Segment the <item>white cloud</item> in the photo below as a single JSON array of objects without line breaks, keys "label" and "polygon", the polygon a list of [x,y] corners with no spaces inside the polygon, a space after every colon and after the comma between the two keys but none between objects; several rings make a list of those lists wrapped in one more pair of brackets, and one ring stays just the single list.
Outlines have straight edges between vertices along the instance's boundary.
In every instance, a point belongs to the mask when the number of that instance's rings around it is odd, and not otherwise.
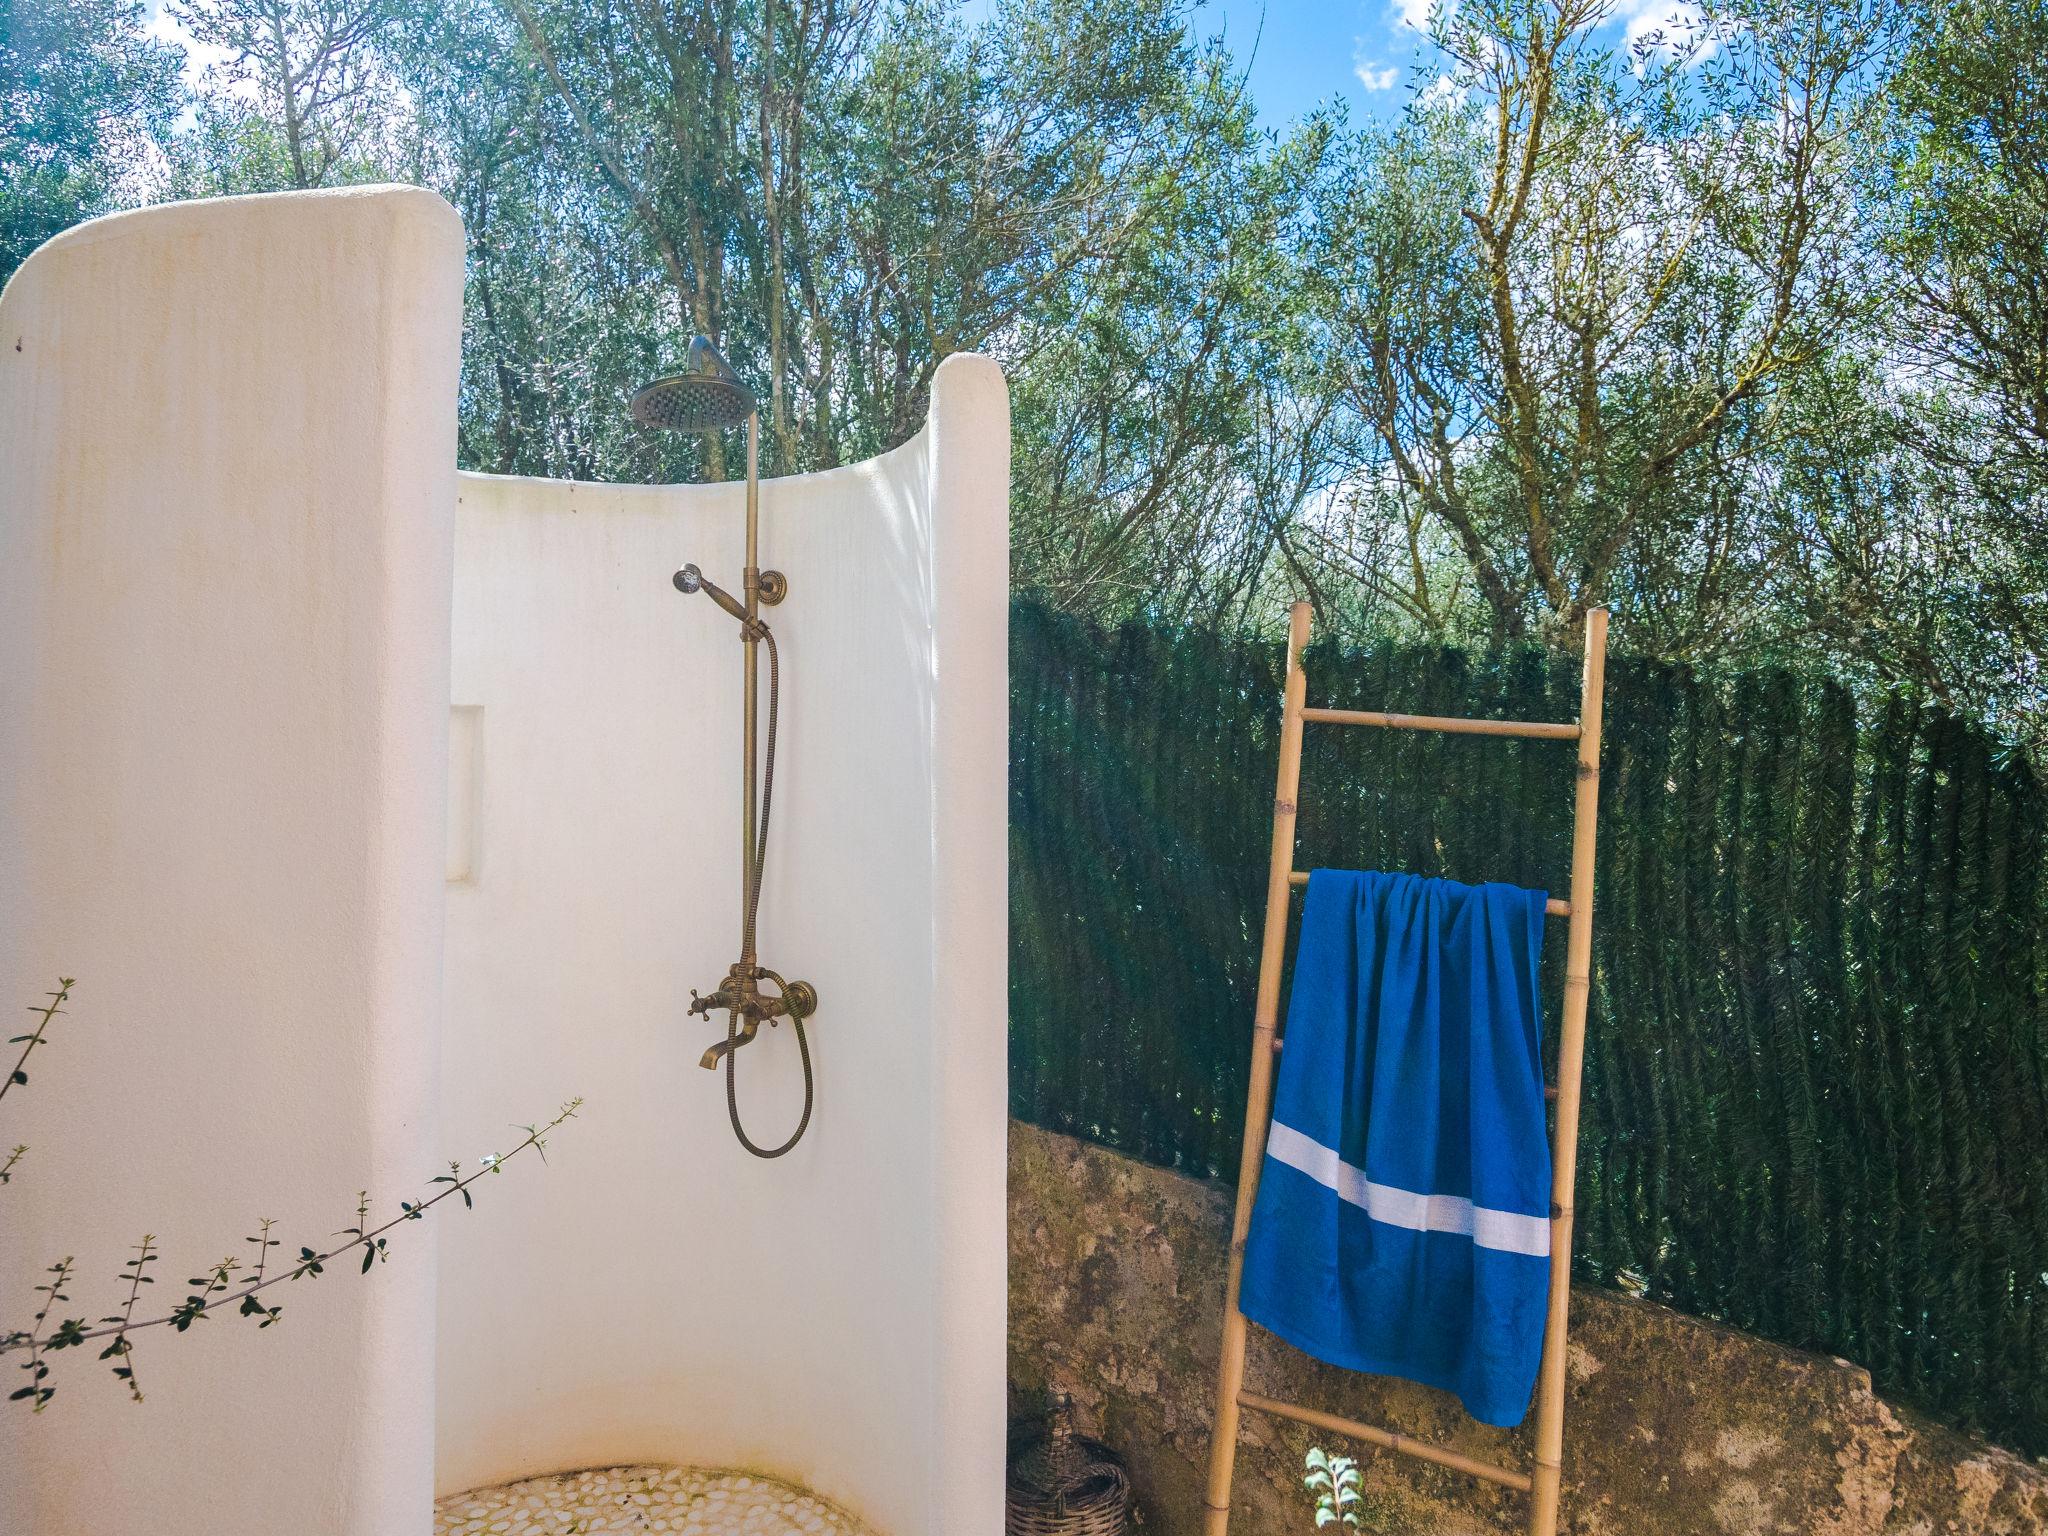
[{"label": "white cloud", "polygon": [[[1399,24],[1417,31],[1427,32],[1435,5],[1435,0],[1394,0],[1393,15]],[[1445,8],[1447,12],[1453,7],[1447,1]]]},{"label": "white cloud", "polygon": [[1394,65],[1379,66],[1373,61],[1358,57],[1354,57],[1354,73],[1367,92],[1382,92],[1392,89],[1400,77],[1400,68]]},{"label": "white cloud", "polygon": [[1692,64],[1704,63],[1717,48],[1700,7],[1691,0],[1626,0],[1617,13],[1624,24],[1624,45],[1637,60],[1634,66],[1639,75],[1648,59],[1660,55],[1673,59],[1684,57]]}]

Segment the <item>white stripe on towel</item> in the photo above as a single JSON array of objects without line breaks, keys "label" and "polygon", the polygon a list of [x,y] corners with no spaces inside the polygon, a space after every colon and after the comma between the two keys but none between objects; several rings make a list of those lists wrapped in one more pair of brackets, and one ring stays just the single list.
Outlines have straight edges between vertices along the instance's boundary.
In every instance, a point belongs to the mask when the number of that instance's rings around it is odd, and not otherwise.
[{"label": "white stripe on towel", "polygon": [[1335,1191],[1341,1199],[1365,1210],[1373,1220],[1415,1231],[1469,1235],[1477,1246],[1538,1257],[1549,1255],[1551,1227],[1547,1218],[1476,1206],[1466,1197],[1417,1193],[1369,1181],[1364,1170],[1343,1162],[1338,1152],[1275,1120],[1270,1126],[1267,1154]]}]

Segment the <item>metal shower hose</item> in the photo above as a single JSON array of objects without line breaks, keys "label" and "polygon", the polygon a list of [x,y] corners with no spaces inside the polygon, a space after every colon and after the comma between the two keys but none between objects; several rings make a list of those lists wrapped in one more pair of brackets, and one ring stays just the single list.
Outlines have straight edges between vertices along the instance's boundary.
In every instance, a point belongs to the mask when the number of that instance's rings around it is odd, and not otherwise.
[{"label": "metal shower hose", "polygon": [[[760,815],[744,917],[743,950],[753,954],[759,896],[770,822],[779,707],[779,655],[774,637],[766,623],[756,619],[755,626],[768,648],[770,671],[768,715]],[[725,1054],[726,1097],[731,1126],[737,1139],[747,1151],[758,1158],[773,1159],[788,1153],[803,1137],[812,1114],[814,1098],[813,1072],[803,1019],[792,1011],[790,1015],[798,1041],[804,1081],[804,1107],[798,1124],[791,1136],[777,1148],[765,1149],[752,1141],[744,1130],[737,1105],[735,1060],[738,1052],[730,1047]],[[728,1046],[737,1038],[737,1013],[728,1011]]]}]

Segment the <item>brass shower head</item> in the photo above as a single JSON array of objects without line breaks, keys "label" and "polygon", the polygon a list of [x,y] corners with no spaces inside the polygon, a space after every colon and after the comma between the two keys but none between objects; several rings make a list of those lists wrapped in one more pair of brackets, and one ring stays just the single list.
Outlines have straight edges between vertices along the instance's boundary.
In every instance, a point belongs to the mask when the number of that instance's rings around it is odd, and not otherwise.
[{"label": "brass shower head", "polygon": [[714,433],[744,424],[757,408],[757,401],[706,336],[691,340],[684,372],[657,380],[640,389],[630,400],[631,413],[638,422],[649,427],[697,433]]}]

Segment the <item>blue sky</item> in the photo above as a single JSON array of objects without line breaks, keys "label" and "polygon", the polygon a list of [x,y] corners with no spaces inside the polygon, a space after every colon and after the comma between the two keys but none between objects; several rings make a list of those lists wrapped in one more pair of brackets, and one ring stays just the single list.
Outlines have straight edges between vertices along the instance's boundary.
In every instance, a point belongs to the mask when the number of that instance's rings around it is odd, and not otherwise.
[{"label": "blue sky", "polygon": [[[1249,87],[1264,126],[1282,129],[1317,105],[1340,95],[1348,104],[1353,122],[1390,117],[1403,110],[1417,85],[1434,81],[1443,63],[1426,38],[1431,0],[1203,0],[1194,13],[1196,29],[1205,37],[1223,33],[1241,69],[1249,59]],[[1626,49],[1661,32],[1668,40],[1686,36],[1701,21],[1697,0],[1615,0],[1594,37],[1626,61]],[[1701,63],[1715,51],[1710,43],[1696,57]],[[970,12],[986,0],[968,0]],[[1429,64],[1418,77],[1417,60]]]},{"label": "blue sky", "polygon": [[[1193,27],[1205,39],[1221,33],[1240,69],[1248,67],[1248,86],[1264,126],[1282,130],[1319,105],[1341,97],[1354,123],[1394,117],[1405,107],[1417,85],[1433,80],[1442,66],[1426,35],[1432,0],[1200,0],[1193,12]],[[1698,20],[1697,0],[1615,0],[1598,38],[1619,51],[1660,28],[1679,35]],[[988,15],[996,0],[962,0],[962,9],[971,19]],[[1429,65],[1417,75],[1418,60]]]},{"label": "blue sky", "polygon": [[[1430,0],[1201,0],[1193,14],[1194,29],[1205,39],[1222,34],[1240,68],[1249,64],[1249,87],[1263,125],[1281,130],[1318,105],[1342,96],[1354,121],[1396,114],[1409,96],[1413,63],[1423,45]],[[970,18],[981,18],[994,9],[994,0],[963,0],[962,11]]]},{"label": "blue sky", "polygon": [[1347,103],[1354,121],[1396,113],[1409,96],[1413,64],[1426,40],[1415,24],[1427,19],[1426,0],[1295,0],[1208,0],[1196,12],[1196,26],[1205,36],[1222,32],[1241,68],[1249,61],[1249,88],[1265,125],[1281,129],[1319,104],[1341,96]]}]

